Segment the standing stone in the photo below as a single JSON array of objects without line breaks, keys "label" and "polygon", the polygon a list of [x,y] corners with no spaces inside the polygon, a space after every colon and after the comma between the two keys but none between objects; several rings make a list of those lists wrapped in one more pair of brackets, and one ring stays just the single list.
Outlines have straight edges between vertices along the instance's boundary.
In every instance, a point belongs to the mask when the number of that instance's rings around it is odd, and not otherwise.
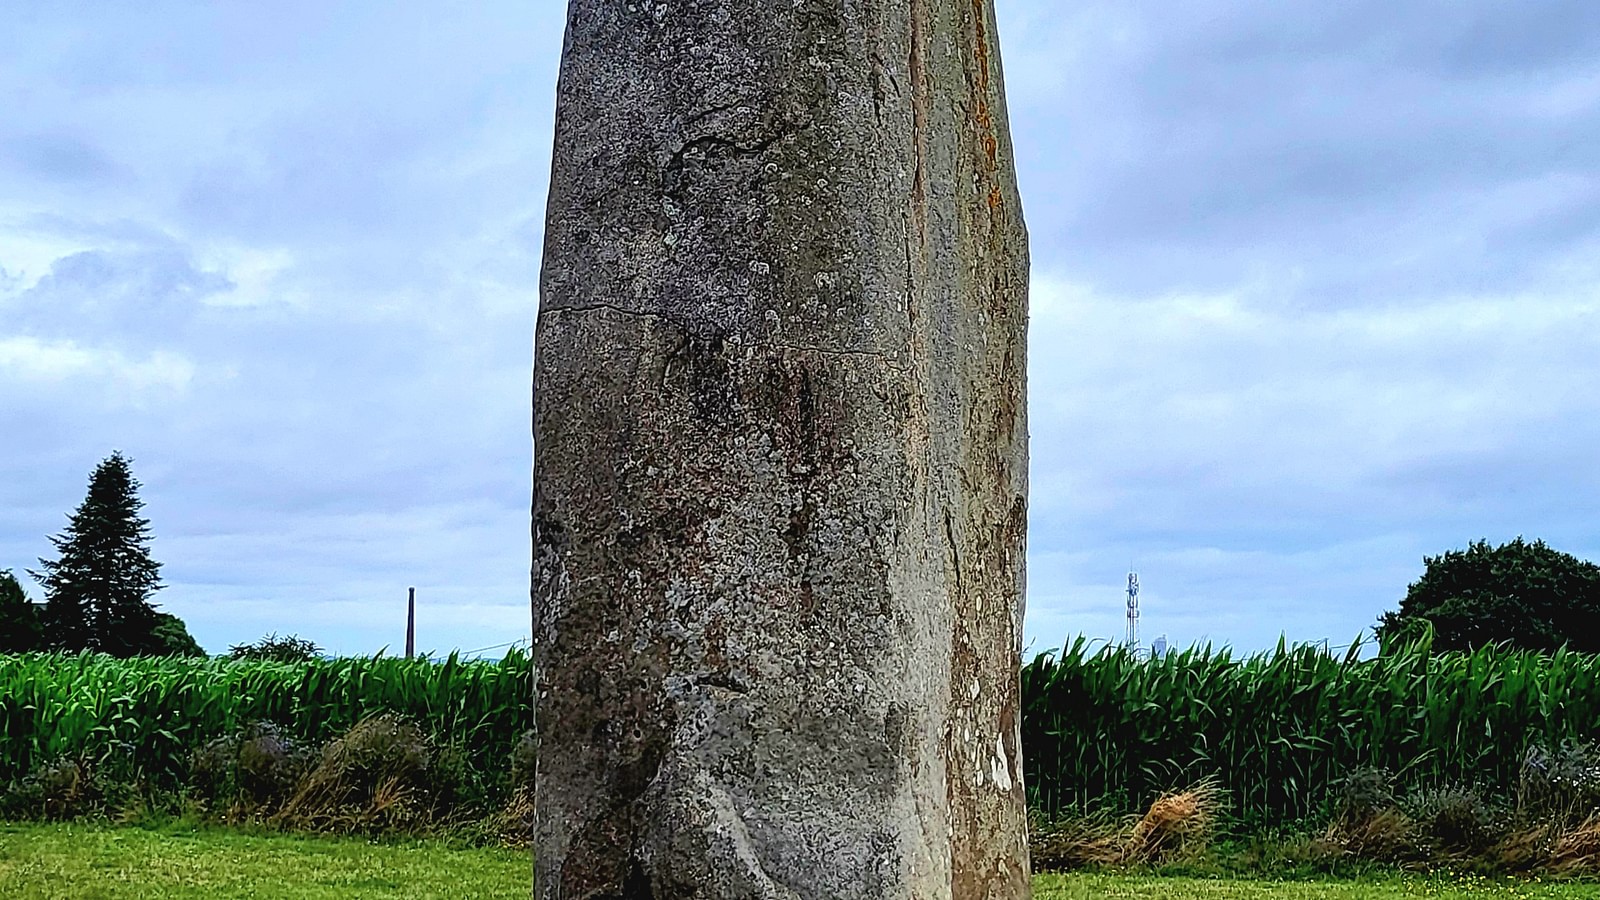
[{"label": "standing stone", "polygon": [[538,697],[537,898],[806,898],[1018,898],[1030,895],[1018,715],[1026,501],[1025,345],[1027,258],[990,0],[570,0],[561,75],[535,360],[534,634]]}]

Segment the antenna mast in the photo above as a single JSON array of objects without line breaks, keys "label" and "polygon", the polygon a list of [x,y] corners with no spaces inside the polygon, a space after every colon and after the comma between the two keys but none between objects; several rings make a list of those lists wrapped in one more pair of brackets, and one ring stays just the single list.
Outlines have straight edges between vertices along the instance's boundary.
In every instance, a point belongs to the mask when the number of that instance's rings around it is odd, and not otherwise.
[{"label": "antenna mast", "polygon": [[1128,576],[1127,595],[1127,628],[1125,644],[1130,653],[1137,653],[1139,648],[1138,628],[1139,610],[1139,583],[1136,573],[1130,571]]}]

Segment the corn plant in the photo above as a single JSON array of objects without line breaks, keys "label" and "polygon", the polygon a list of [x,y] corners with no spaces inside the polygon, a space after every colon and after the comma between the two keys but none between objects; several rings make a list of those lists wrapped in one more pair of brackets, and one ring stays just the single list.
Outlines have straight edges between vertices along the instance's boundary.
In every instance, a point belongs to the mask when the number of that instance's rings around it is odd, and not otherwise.
[{"label": "corn plant", "polygon": [[[1152,659],[1109,648],[1095,652],[1081,639],[1022,668],[1023,739],[1029,800],[1043,813],[1140,810],[1163,792],[1210,779],[1225,791],[1234,813],[1247,821],[1274,823],[1316,815],[1332,786],[1357,769],[1387,769],[1412,789],[1477,783],[1508,794],[1530,749],[1600,739],[1600,657],[1563,651],[1544,653],[1485,648],[1471,653],[1431,653],[1426,643],[1391,648],[1374,659],[1281,645],[1273,652],[1243,657],[1202,646]],[[500,661],[351,658],[293,663],[215,659],[113,659],[102,655],[0,654],[0,785],[61,758],[119,759],[155,781],[181,778],[193,748],[257,721],[275,721],[300,742],[324,744],[372,713],[393,711],[416,719],[441,745],[454,746],[482,782],[505,779],[512,750],[532,724],[532,664],[527,655],[516,651]]]},{"label": "corn plant", "polygon": [[321,743],[336,737],[370,714],[386,711],[409,715],[445,743],[459,748],[468,764],[504,770],[519,736],[532,726],[532,665],[526,653],[513,652],[500,661],[401,659],[386,657],[322,659],[299,663],[177,658],[114,659],[100,654],[0,654],[0,784],[16,779],[43,763],[65,757],[132,759],[144,777],[168,781],[182,776],[190,751],[210,740],[261,720],[279,723],[302,742]]},{"label": "corn plant", "polygon": [[1029,798],[1044,814],[1137,809],[1164,791],[1213,777],[1226,790],[1235,813],[1245,820],[1276,823],[1317,814],[1332,784],[1362,766],[1388,769],[1413,788],[1478,783],[1509,794],[1529,747],[1600,738],[1600,657],[1564,651],[1545,653],[1488,647],[1469,653],[1432,653],[1426,642],[1390,648],[1377,658],[1361,659],[1358,646],[1341,658],[1314,647],[1279,647],[1273,652],[1236,659],[1227,649],[1194,648],[1151,659],[1110,647],[1094,653],[1082,638],[1057,653],[1040,656],[1023,668],[1023,741]]}]

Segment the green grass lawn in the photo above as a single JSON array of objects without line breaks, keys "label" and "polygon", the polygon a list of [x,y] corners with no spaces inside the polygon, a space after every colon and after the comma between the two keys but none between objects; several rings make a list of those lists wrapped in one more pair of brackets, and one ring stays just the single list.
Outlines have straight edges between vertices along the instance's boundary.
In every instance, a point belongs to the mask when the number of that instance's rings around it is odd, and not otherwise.
[{"label": "green grass lawn", "polygon": [[[183,826],[154,829],[73,824],[39,825],[0,824],[0,898],[205,898],[211,900],[238,897],[307,898],[527,898],[532,877],[528,853],[498,849],[455,849],[436,842],[372,843],[360,840],[256,834]],[[1258,897],[1291,900],[1388,900],[1392,898],[1459,898],[1463,900],[1512,900],[1519,897],[1559,900],[1600,897],[1600,886],[1526,881],[1494,881],[1456,876],[1367,879],[1360,881],[1281,882],[1082,874],[1037,876],[1034,896],[1040,900],[1088,900],[1092,898],[1144,898],[1166,900],[1253,900]]]},{"label": "green grass lawn", "polygon": [[454,850],[438,843],[369,843],[363,840],[239,833],[220,829],[178,827],[156,830],[73,824],[41,826],[0,824],[0,898],[205,898],[211,900],[238,897],[307,898],[397,897],[478,898],[528,898],[531,884],[531,857],[528,853],[495,849]]}]

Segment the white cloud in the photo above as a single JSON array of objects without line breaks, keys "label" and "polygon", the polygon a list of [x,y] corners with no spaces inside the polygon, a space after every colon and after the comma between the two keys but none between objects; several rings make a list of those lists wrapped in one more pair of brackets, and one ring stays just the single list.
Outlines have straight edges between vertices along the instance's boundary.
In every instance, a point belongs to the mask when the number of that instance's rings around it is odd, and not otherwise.
[{"label": "white cloud", "polygon": [[0,369],[13,377],[38,384],[60,384],[77,381],[97,382],[108,395],[141,398],[160,393],[182,393],[195,378],[196,365],[181,354],[156,350],[137,359],[111,348],[85,346],[71,340],[47,340],[26,336],[0,337]]},{"label": "white cloud", "polygon": [[1174,640],[1205,635],[1262,647],[1286,627],[1293,637],[1347,639],[1397,601],[1425,553],[1436,553],[1481,536],[1570,535],[1564,549],[1584,554],[1600,548],[1600,538],[1584,526],[1598,483],[1589,460],[1599,421],[1600,291],[1559,296],[1525,294],[1440,297],[1430,302],[1382,307],[1308,308],[1276,298],[1267,284],[1254,283],[1226,293],[1119,296],[1042,271],[1034,279],[1030,343],[1030,406],[1033,464],[1029,634],[1056,632],[1074,622],[1098,635],[1121,630],[1115,607],[1123,565],[1149,566],[1153,601],[1167,589]]},{"label": "white cloud", "polygon": [[259,247],[243,244],[214,243],[197,248],[196,254],[203,269],[227,273],[231,285],[225,290],[203,297],[201,302],[207,306],[228,307],[252,307],[282,305],[303,309],[309,305],[309,297],[304,290],[285,283],[287,274],[293,272],[295,257],[289,250],[277,247]]},{"label": "white cloud", "polygon": [[[1426,553],[1522,531],[1579,554],[1600,553],[1600,533],[1587,523],[1600,492],[1589,449],[1598,443],[1600,108],[1590,5],[1532,11],[1464,1],[1443,12],[1376,3],[1009,1],[998,5],[1013,129],[1036,266],[1030,379],[1033,449],[1029,635],[1116,634],[1124,565],[1142,568],[1151,630],[1264,647],[1278,634],[1343,641],[1398,595]],[[256,10],[163,3],[151,11],[42,12],[0,33],[0,95],[16,99],[0,127],[0,429],[30,436],[0,459],[2,567],[37,557],[93,462],[115,447],[134,455],[173,587],[162,595],[214,650],[277,629],[353,652],[399,642],[391,616],[408,583],[424,588],[431,646],[483,646],[526,633],[529,354],[563,4],[545,1],[461,12],[301,3]]]},{"label": "white cloud", "polygon": [[4,249],[0,249],[0,265],[7,276],[0,280],[0,303],[35,286],[39,280],[47,275],[56,261],[86,248],[82,241],[57,234],[43,232],[29,222],[38,214],[34,209],[0,207],[0,233],[5,235]]}]

